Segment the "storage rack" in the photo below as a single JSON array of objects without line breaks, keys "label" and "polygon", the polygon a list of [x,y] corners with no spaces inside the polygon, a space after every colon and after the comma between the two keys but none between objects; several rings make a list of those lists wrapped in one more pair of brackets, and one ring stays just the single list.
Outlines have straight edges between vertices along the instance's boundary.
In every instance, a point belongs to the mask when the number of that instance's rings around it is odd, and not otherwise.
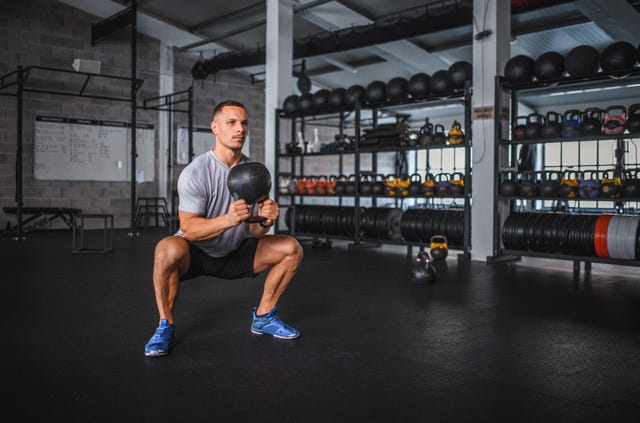
[{"label": "storage rack", "polygon": [[[276,110],[276,150],[275,167],[276,181],[281,176],[295,176],[299,166],[299,175],[304,175],[304,159],[325,156],[338,156],[339,174],[343,174],[343,156],[354,155],[355,193],[351,194],[318,195],[282,194],[276,189],[276,202],[282,197],[288,197],[289,203],[280,207],[293,207],[290,224],[290,233],[295,236],[347,240],[352,241],[349,247],[374,246],[382,244],[406,245],[410,254],[411,247],[425,244],[415,241],[365,238],[361,235],[359,219],[355,219],[355,235],[345,236],[295,232],[295,205],[304,203],[305,197],[325,198],[338,197],[338,204],[342,206],[343,198],[353,198],[357,217],[361,206],[361,197],[371,197],[372,206],[375,207],[378,199],[389,199],[397,202],[418,197],[365,196],[360,193],[360,176],[362,172],[360,159],[362,154],[372,154],[372,175],[377,173],[377,153],[421,151],[436,149],[464,149],[464,192],[463,196],[464,204],[462,208],[464,212],[463,243],[459,246],[462,251],[458,258],[465,259],[470,258],[471,190],[471,147],[472,143],[471,126],[471,101],[472,89],[469,81],[464,89],[417,98],[409,98],[398,101],[387,101],[379,104],[362,106],[358,101],[353,109],[342,109],[338,112],[319,113],[304,115],[300,113],[288,114],[280,109]],[[360,145],[362,120],[362,110],[371,111],[373,128],[377,127],[378,113],[382,111],[396,111],[418,106],[426,106],[435,107],[462,101],[464,105],[464,118],[465,140],[462,144],[456,145],[405,146],[391,147],[365,147]],[[344,134],[345,113],[354,113],[354,123],[355,141],[352,150],[297,154],[283,152],[285,144],[280,129],[281,120],[285,119],[290,121],[290,139],[295,141],[299,123],[304,132],[305,118],[318,119],[337,118],[339,122],[338,128],[340,136]],[[288,171],[284,172],[280,169],[280,158],[290,158],[290,165]]]},{"label": "storage rack", "polygon": [[[578,204],[596,204],[595,206],[583,207],[591,214],[601,213],[620,214],[626,211],[636,215],[640,198],[627,198],[551,197],[502,196],[499,192],[500,176],[505,171],[516,171],[513,167],[501,168],[500,163],[507,161],[511,164],[515,163],[516,147],[524,145],[543,145],[577,143],[579,148],[582,143],[597,143],[597,163],[578,163],[578,170],[582,167],[601,169],[606,166],[600,162],[600,143],[615,141],[615,163],[608,163],[606,169],[614,168],[617,174],[625,171],[625,155],[628,151],[627,145],[632,139],[639,138],[638,134],[623,133],[618,135],[596,134],[567,138],[562,137],[518,140],[513,140],[501,132],[501,125],[496,122],[496,146],[498,158],[496,162],[496,188],[494,192],[495,202],[508,202],[510,212],[514,211],[518,204],[527,205],[535,211],[549,211],[550,207],[544,207],[545,203],[554,202],[561,205],[560,209],[576,208]],[[631,85],[630,89],[638,90],[640,86],[640,69],[635,68],[622,71],[601,72],[587,77],[563,77],[551,80],[516,83],[510,83],[500,76],[496,76],[496,105],[502,91],[508,92],[510,101],[510,112],[509,127],[513,128],[518,116],[518,101],[521,96],[529,96],[544,95],[569,89],[577,91],[581,89],[595,90],[600,89],[606,90],[615,84]],[[504,216],[497,216],[494,224],[498,245],[495,250],[496,258],[517,258],[524,256],[569,260],[574,262],[574,269],[579,270],[580,262],[585,261],[585,268],[590,268],[592,262],[621,265],[640,266],[640,260],[615,259],[602,257],[511,249],[504,248],[501,239]],[[574,202],[575,207],[568,207],[569,202]],[[628,207],[631,203],[636,203],[636,207]]]}]

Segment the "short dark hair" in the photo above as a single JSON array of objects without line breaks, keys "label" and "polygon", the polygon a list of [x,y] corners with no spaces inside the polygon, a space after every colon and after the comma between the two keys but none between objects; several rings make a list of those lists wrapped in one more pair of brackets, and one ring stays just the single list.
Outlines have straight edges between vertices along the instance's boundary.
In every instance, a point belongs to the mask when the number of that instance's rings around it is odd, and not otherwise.
[{"label": "short dark hair", "polygon": [[224,107],[231,106],[243,108],[246,112],[247,111],[246,107],[241,103],[235,100],[226,100],[217,104],[213,110],[212,119],[215,119],[215,117]]}]

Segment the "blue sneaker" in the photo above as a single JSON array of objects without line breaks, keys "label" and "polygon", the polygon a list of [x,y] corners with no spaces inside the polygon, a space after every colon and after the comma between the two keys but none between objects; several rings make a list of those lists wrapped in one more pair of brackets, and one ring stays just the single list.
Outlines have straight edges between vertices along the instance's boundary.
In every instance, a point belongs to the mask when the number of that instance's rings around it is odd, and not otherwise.
[{"label": "blue sneaker", "polygon": [[174,326],[170,324],[166,319],[162,319],[160,322],[158,327],[153,335],[145,346],[145,356],[152,357],[157,357],[167,355],[173,345],[174,339]]},{"label": "blue sneaker", "polygon": [[293,339],[299,337],[300,332],[294,328],[281,321],[277,315],[278,308],[273,308],[267,315],[259,317],[256,314],[257,309],[255,306],[252,310],[253,319],[251,327],[251,332],[255,334],[262,335],[266,334],[271,335],[277,338],[286,339]]}]

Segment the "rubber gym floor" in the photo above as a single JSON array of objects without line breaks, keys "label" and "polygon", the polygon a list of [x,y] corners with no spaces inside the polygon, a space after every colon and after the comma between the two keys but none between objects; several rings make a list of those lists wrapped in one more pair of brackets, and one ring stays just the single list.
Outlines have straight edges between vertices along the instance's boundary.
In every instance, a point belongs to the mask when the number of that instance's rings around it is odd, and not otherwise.
[{"label": "rubber gym floor", "polygon": [[167,231],[145,229],[135,240],[116,230],[113,253],[105,254],[72,254],[70,231],[32,232],[24,242],[0,237],[3,276],[2,363],[4,415],[12,422],[518,422],[636,422],[640,420],[640,285],[637,268],[597,265],[588,273],[574,274],[571,261],[530,259],[488,265],[482,262],[457,261],[454,251],[440,267],[437,282],[426,287],[410,284],[406,248],[349,248],[337,241],[331,249],[315,249],[306,242],[303,265],[279,304],[281,318],[301,330],[301,338],[289,342],[249,333],[250,310],[260,296],[263,278],[229,281],[203,277],[183,283],[176,310],[176,345],[170,356],[146,359],[142,348],[158,324],[151,280],[153,246]]}]

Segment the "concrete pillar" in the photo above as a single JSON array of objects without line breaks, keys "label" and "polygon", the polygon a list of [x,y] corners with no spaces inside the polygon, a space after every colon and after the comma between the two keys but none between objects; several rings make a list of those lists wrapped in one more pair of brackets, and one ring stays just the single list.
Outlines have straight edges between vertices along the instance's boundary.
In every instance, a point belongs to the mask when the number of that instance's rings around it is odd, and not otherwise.
[{"label": "concrete pillar", "polygon": [[[510,55],[510,44],[511,32],[510,0],[474,0],[473,83],[472,108],[473,106],[472,193],[471,250],[472,261],[484,261],[495,255],[495,250],[500,243],[496,227],[499,223],[496,217],[500,210],[494,200],[497,181],[495,174],[497,157],[495,119],[501,119],[501,105],[495,110],[495,76],[503,73],[504,66]],[[502,98],[503,104],[507,104],[506,98]],[[509,122],[503,121],[502,125],[506,126]]]},{"label": "concrete pillar", "polygon": [[[162,111],[158,111],[158,138],[159,142],[158,147],[158,196],[166,198],[169,208],[171,208],[172,194],[172,173],[169,164],[173,165],[169,156],[170,147],[175,148],[175,145],[171,146],[172,132],[169,128],[172,116],[172,112]],[[162,41],[160,47],[159,70],[159,96],[170,94],[174,92],[174,71],[173,73],[174,61],[173,48]]]},{"label": "concrete pillar", "polygon": [[[266,47],[265,129],[265,165],[271,170],[275,170],[275,153],[277,140],[275,140],[275,109],[280,107],[285,98],[293,92],[292,68],[293,64],[293,4],[291,0],[267,0]],[[274,174],[271,196],[274,195],[278,182]]]}]

